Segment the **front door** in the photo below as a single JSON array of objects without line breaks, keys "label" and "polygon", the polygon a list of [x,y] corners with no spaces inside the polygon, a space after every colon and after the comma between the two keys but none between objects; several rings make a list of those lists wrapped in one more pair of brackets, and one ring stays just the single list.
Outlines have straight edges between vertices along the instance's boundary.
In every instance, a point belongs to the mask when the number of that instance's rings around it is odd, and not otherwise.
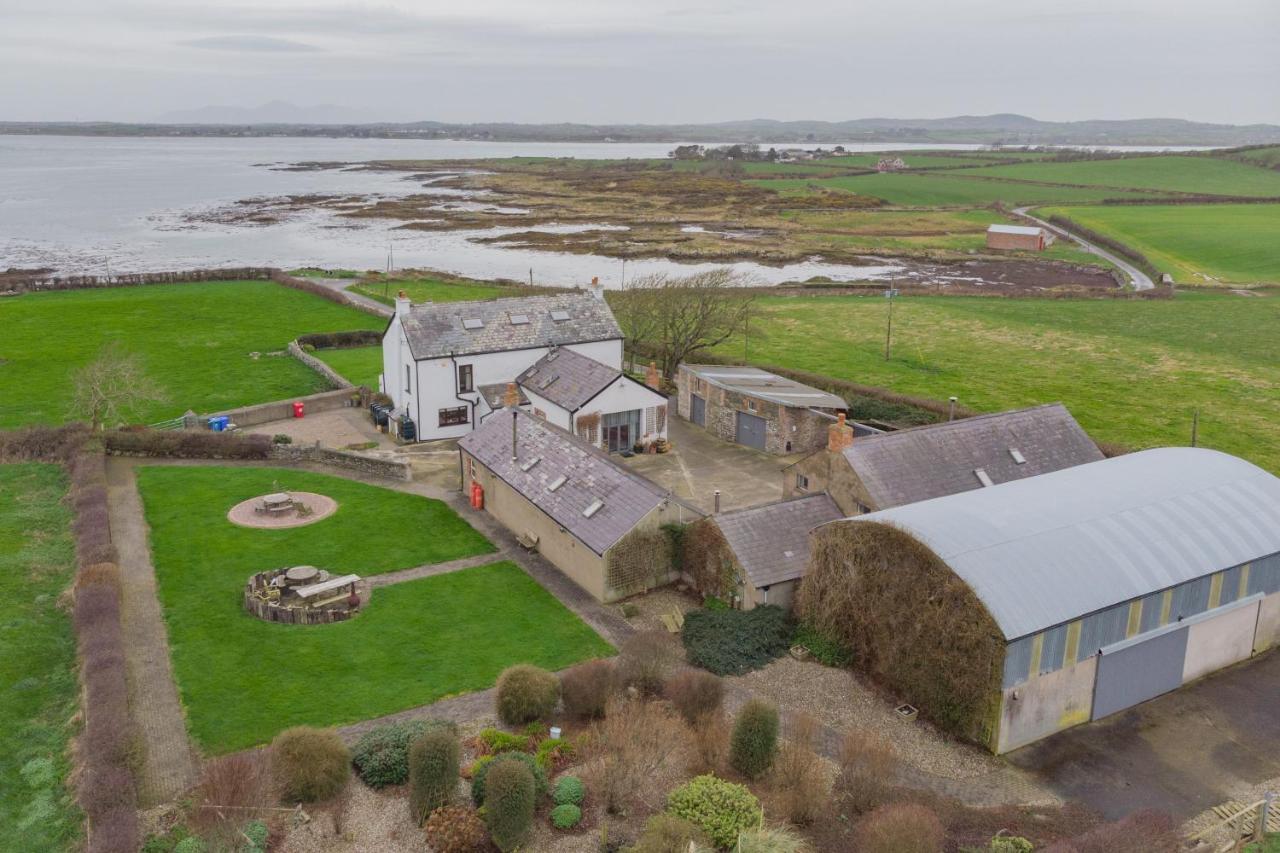
[{"label": "front door", "polygon": [[691,394],[691,400],[690,421],[696,425],[705,427],[705,399],[695,394]]},{"label": "front door", "polygon": [[609,452],[617,452],[627,450],[632,447],[629,424],[621,424],[607,427],[605,436]]}]

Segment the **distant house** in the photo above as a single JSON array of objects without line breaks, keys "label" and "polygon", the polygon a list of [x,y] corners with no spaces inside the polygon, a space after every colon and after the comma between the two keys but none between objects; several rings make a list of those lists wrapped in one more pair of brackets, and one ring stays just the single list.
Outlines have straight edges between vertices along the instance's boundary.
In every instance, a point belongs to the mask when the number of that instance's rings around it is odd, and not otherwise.
[{"label": "distant house", "polygon": [[411,304],[402,291],[383,337],[382,390],[393,400],[392,424],[401,434],[419,441],[458,438],[472,431],[497,408],[508,384],[553,349],[572,350],[612,369],[621,369],[623,336],[606,302],[597,294],[583,292],[465,302]]},{"label": "distant house", "polygon": [[482,426],[458,442],[465,491],[477,487],[482,507],[516,535],[524,546],[534,549],[599,601],[612,601],[669,582],[677,576],[661,525],[693,522],[703,514],[649,480],[613,461],[608,454],[542,419],[508,408],[489,417]]},{"label": "distant house", "polygon": [[711,526],[717,529],[722,547],[700,550],[701,557],[715,562],[732,576],[730,597],[733,605],[742,609],[750,609],[762,604],[771,604],[790,609],[794,592],[809,563],[809,534],[816,526],[845,517],[835,502],[825,494],[803,496],[707,517],[694,523],[698,526]]},{"label": "distant house", "polygon": [[1103,454],[1062,404],[1054,403],[1026,409],[983,415],[874,435],[855,437],[853,427],[842,422],[830,427],[827,446],[784,469],[784,494],[796,495],[827,491],[845,514],[853,516],[1026,478],[1103,459]]},{"label": "distant house", "polygon": [[837,413],[847,408],[847,403],[835,395],[754,367],[682,364],[677,372],[678,411],[681,416],[724,440],[738,443],[773,454],[786,454],[822,446],[826,441],[828,425],[834,422]]},{"label": "distant house", "polygon": [[989,249],[1010,250],[1042,251],[1053,242],[1053,237],[1040,227],[999,224],[991,224],[986,233],[986,244]]},{"label": "distant house", "polygon": [[650,365],[645,384],[629,377],[619,369],[602,363],[572,349],[556,347],[517,377],[516,382],[533,413],[597,446],[612,452],[631,450],[636,444],[646,444],[667,436],[667,398],[657,390],[660,380],[656,367]]},{"label": "distant house", "polygon": [[907,168],[906,162],[900,157],[888,157],[880,158],[877,164],[876,168],[878,172],[888,172],[899,171]]}]

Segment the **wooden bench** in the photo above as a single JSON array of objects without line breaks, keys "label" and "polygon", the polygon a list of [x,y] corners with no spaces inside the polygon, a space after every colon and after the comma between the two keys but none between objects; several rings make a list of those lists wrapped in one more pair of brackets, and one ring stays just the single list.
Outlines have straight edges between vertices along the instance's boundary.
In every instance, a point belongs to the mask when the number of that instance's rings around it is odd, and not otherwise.
[{"label": "wooden bench", "polygon": [[360,576],[352,574],[332,578],[322,582],[297,588],[295,592],[297,596],[305,601],[345,587],[353,585],[361,580]]}]

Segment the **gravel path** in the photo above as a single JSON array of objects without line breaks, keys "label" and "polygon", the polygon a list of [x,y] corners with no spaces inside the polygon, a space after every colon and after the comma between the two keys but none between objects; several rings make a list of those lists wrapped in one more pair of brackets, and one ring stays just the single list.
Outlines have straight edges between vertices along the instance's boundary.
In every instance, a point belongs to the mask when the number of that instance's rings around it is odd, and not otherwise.
[{"label": "gravel path", "polygon": [[362,306],[384,317],[390,318],[394,312],[392,308],[382,303],[358,293],[352,292],[347,288],[356,283],[359,279],[343,279],[316,277],[301,277],[305,280],[312,282],[341,295],[348,301],[354,304]]},{"label": "gravel path", "polygon": [[167,634],[156,592],[156,584],[143,509],[131,463],[110,457],[107,461],[109,518],[113,542],[118,550],[121,576],[122,618],[132,716],[140,731],[143,750],[139,797],[143,808],[174,799],[196,781],[197,757],[187,737],[185,717],[174,681],[168,651]]}]

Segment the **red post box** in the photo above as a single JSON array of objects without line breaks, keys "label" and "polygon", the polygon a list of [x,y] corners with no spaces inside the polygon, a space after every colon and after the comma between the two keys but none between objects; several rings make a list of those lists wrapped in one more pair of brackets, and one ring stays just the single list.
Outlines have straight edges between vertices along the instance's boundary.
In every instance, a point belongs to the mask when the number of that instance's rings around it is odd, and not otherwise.
[{"label": "red post box", "polygon": [[292,403],[293,417],[296,418],[304,418],[304,403],[301,401],[296,401]]}]

